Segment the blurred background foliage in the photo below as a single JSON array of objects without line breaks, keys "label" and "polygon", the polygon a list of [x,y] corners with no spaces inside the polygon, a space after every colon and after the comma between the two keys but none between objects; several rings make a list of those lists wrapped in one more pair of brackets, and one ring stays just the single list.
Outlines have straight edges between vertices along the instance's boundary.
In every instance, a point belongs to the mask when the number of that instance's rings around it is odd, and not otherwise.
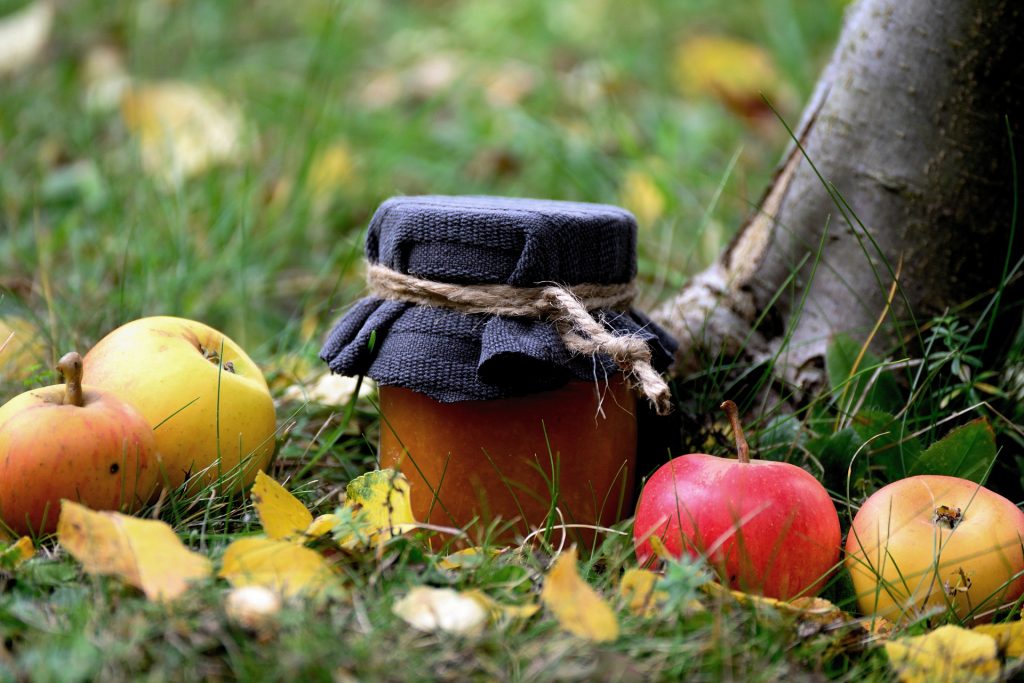
[{"label": "blurred background foliage", "polygon": [[712,260],[757,201],[788,138],[761,94],[793,125],[842,23],[842,1],[803,3],[792,0],[558,0],[344,0],[80,0],[58,3],[0,0],[0,22],[32,12],[46,36],[29,57],[5,69],[0,45],[0,280],[2,313],[27,319],[44,334],[50,354],[74,346],[83,350],[116,325],[141,315],[172,314],[200,319],[236,337],[263,364],[286,352],[313,358],[327,327],[360,292],[363,228],[379,201],[394,194],[483,192],[624,204],[638,215],[644,305],[651,306]]}]

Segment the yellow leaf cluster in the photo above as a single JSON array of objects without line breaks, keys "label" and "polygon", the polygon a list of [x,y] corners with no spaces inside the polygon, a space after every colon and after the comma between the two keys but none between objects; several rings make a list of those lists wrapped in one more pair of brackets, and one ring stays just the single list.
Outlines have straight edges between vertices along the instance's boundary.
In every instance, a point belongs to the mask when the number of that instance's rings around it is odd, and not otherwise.
[{"label": "yellow leaf cluster", "polygon": [[225,551],[219,575],[236,587],[265,587],[286,598],[302,594],[313,596],[322,593],[333,585],[336,573],[332,565],[319,553],[304,546],[304,540],[325,535],[333,529],[335,519],[333,515],[324,515],[315,519],[306,507],[280,484],[261,471],[257,475],[250,495],[266,536],[238,539],[231,543]]},{"label": "yellow leaf cluster", "polygon": [[[333,565],[318,552],[305,546],[306,541],[331,534],[339,522],[338,515],[327,514],[314,518],[307,508],[280,484],[263,472],[258,472],[250,495],[266,536],[235,540],[225,551],[220,575],[234,586],[264,586],[284,596],[321,594],[335,584],[337,573]],[[409,483],[401,474],[391,470],[377,470],[358,477],[348,484],[345,505],[358,512],[355,530],[337,542],[343,548],[353,548],[365,541],[372,545],[380,545],[394,535],[416,527],[409,499]]]}]

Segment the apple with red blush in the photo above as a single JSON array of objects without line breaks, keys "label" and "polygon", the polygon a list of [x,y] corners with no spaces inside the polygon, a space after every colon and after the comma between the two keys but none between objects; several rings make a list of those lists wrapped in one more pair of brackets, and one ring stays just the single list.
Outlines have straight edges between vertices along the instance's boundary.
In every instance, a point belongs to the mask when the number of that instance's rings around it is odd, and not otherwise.
[{"label": "apple with red blush", "polygon": [[842,536],[837,511],[826,489],[811,473],[791,463],[752,459],[739,421],[736,403],[727,400],[721,405],[732,425],[739,454],[736,459],[696,453],[676,457],[657,470],[646,483],[639,497],[634,524],[634,538],[638,559],[643,566],[657,559],[652,539],[656,539],[671,556],[703,558],[731,588],[781,599],[817,595],[838,563]]}]

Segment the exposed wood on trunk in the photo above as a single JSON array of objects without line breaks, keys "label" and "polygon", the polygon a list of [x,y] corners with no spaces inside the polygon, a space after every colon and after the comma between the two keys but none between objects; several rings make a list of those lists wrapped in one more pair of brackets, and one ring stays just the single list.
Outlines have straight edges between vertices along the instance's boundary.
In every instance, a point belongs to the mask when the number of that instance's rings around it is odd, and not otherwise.
[{"label": "exposed wood on trunk", "polygon": [[[724,348],[728,354],[741,349],[754,361],[778,355],[777,375],[803,391],[815,391],[823,381],[823,358],[829,339],[841,330],[864,340],[883,310],[898,259],[904,262],[894,314],[878,341],[884,350],[900,339],[914,339],[914,324],[998,286],[1008,252],[1020,253],[1019,244],[1009,245],[1014,193],[1007,120],[1016,135],[1024,118],[1024,5],[1012,0],[863,0],[850,8],[839,43],[794,134],[803,145],[789,150],[759,209],[720,257],[654,315],[682,339],[679,367],[685,373]],[[804,157],[804,152],[828,183],[834,186],[857,216],[852,222]]]}]

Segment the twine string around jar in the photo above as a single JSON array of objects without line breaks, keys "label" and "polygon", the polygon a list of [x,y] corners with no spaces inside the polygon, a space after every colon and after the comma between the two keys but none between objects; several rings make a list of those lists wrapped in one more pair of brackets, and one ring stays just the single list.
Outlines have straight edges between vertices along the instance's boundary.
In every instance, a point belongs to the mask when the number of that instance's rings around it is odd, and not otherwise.
[{"label": "twine string around jar", "polygon": [[544,319],[553,322],[568,350],[574,353],[590,356],[606,354],[612,358],[631,382],[652,404],[658,414],[663,415],[671,411],[671,394],[668,385],[651,363],[652,353],[646,341],[634,334],[615,334],[595,319],[591,312],[599,310],[623,310],[629,307],[637,292],[633,283],[607,285],[590,283],[571,286],[550,285],[531,287],[517,287],[500,284],[455,284],[423,279],[391,269],[378,263],[370,263],[367,268],[367,281],[371,293],[377,297],[454,310],[469,314],[483,314]]}]

